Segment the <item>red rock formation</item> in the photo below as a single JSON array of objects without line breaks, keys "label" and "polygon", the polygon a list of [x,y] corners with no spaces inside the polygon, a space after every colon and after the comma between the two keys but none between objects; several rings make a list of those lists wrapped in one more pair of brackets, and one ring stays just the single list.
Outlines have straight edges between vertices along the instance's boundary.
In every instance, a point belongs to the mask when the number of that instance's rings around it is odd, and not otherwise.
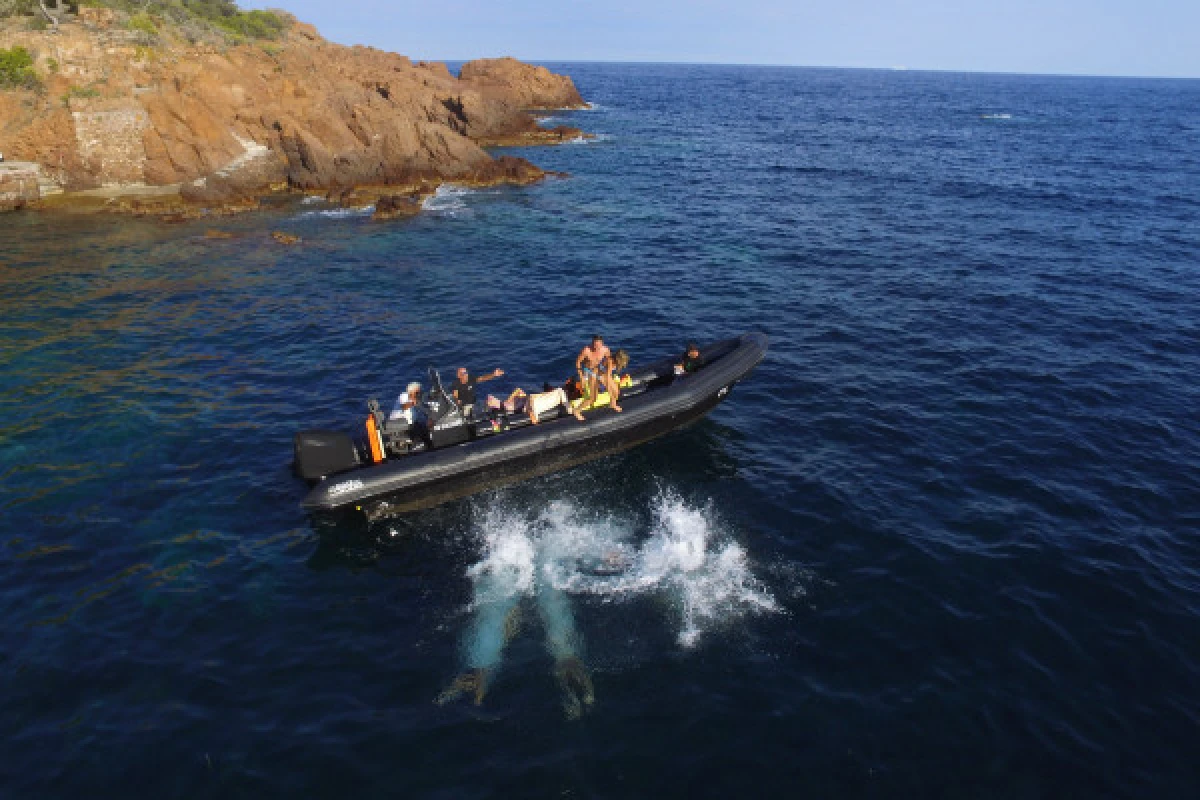
[{"label": "red rock formation", "polygon": [[25,163],[0,163],[0,211],[14,210],[35,202],[40,198],[37,169],[34,165]]},{"label": "red rock formation", "polygon": [[572,108],[583,108],[587,105],[569,77],[555,74],[543,67],[527,64],[510,57],[492,59],[480,59],[465,64],[460,71],[460,78],[462,82],[493,96],[500,96],[526,110],[538,110]]},{"label": "red rock formation", "polygon": [[221,205],[246,200],[270,188],[366,195],[360,187],[388,187],[388,194],[430,190],[442,181],[528,183],[544,175],[536,166],[517,159],[494,160],[480,145],[553,142],[581,135],[576,129],[542,130],[526,109],[583,105],[570,78],[506,58],[468,63],[456,79],[442,64],[416,63],[395,53],[328,43],[309,25],[295,23],[282,41],[217,48],[190,44],[167,28],[152,44],[118,24],[121,17],[108,12],[64,22],[58,35],[9,28],[0,31],[0,48],[20,44],[33,52],[45,92],[0,91],[0,153],[41,164],[42,174],[68,190],[93,190],[92,195],[139,195],[118,203],[125,210],[180,210],[183,205]]},{"label": "red rock formation", "polygon": [[423,194],[419,192],[404,195],[384,194],[378,197],[375,204],[375,209],[372,215],[373,220],[380,221],[402,217],[414,216],[420,211],[423,199]]}]

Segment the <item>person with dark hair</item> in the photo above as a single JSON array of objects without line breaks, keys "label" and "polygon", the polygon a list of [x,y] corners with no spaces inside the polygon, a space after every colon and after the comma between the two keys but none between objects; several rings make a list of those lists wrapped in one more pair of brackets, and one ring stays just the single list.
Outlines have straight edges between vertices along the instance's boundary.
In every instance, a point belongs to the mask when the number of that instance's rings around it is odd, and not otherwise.
[{"label": "person with dark hair", "polygon": [[702,361],[699,349],[695,342],[688,342],[684,353],[679,363],[675,365],[674,370],[676,375],[682,375],[694,373],[702,366]]},{"label": "person with dark hair", "polygon": [[577,357],[576,368],[580,379],[586,387],[586,392],[589,398],[595,398],[597,394],[598,377],[611,355],[609,348],[605,345],[602,337],[598,334],[592,336],[590,345],[583,348]]},{"label": "person with dark hair", "polygon": [[465,367],[458,367],[456,375],[456,381],[450,386],[450,393],[462,411],[465,417],[469,419],[476,401],[476,393],[475,388],[478,383],[484,382],[504,375],[504,370],[496,369],[489,373],[472,378]]}]

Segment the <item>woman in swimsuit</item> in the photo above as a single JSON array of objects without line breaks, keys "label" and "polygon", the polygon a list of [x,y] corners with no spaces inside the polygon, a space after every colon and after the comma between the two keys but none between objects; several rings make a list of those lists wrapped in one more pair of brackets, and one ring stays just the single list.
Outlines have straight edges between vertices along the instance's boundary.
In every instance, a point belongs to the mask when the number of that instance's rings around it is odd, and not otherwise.
[{"label": "woman in swimsuit", "polygon": [[620,382],[619,371],[625,369],[629,362],[628,354],[623,349],[619,349],[615,354],[611,354],[605,359],[601,373],[604,377],[605,384],[609,394],[611,408],[616,412],[624,411],[618,404],[620,392]]}]

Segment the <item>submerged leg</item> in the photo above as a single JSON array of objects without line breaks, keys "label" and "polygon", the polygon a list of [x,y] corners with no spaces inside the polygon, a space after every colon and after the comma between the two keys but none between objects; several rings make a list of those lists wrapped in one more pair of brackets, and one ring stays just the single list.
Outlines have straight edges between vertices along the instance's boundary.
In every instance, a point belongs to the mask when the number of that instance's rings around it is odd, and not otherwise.
[{"label": "submerged leg", "polygon": [[590,709],[594,701],[594,689],[590,676],[578,655],[580,641],[568,597],[562,592],[549,586],[541,585],[537,594],[538,607],[545,631],[547,649],[555,661],[555,676],[562,693],[564,712],[569,719],[577,718]]},{"label": "submerged leg", "polygon": [[555,676],[563,696],[564,713],[570,719],[577,719],[590,709],[594,702],[594,685],[586,668],[578,657],[572,656],[555,663]]},{"label": "submerged leg", "polygon": [[520,631],[521,627],[521,615],[519,606],[513,606],[505,618],[504,625],[504,644],[507,645],[515,638]]},{"label": "submerged leg", "polygon": [[442,705],[456,700],[463,695],[470,695],[475,705],[480,706],[486,692],[489,673],[484,669],[473,669],[460,674],[447,688],[436,697],[435,703]]},{"label": "submerged leg", "polygon": [[482,605],[476,611],[464,639],[464,652],[467,669],[457,677],[435,700],[439,705],[455,700],[464,695],[470,695],[475,705],[481,704],[487,691],[490,675],[500,663],[504,646],[516,635],[520,627],[519,620],[518,595],[510,594]]}]

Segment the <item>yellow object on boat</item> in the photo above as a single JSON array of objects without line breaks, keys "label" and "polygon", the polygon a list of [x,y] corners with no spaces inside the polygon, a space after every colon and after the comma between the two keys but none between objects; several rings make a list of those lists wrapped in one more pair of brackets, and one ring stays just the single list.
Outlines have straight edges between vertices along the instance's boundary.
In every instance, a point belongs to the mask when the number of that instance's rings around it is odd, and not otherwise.
[{"label": "yellow object on boat", "polygon": [[[605,391],[599,391],[594,402],[588,407],[593,408],[598,408],[607,407],[610,403],[610,399],[609,392]],[[619,379],[618,384],[621,388],[627,388],[632,385],[632,380],[629,375],[624,375]]]}]

